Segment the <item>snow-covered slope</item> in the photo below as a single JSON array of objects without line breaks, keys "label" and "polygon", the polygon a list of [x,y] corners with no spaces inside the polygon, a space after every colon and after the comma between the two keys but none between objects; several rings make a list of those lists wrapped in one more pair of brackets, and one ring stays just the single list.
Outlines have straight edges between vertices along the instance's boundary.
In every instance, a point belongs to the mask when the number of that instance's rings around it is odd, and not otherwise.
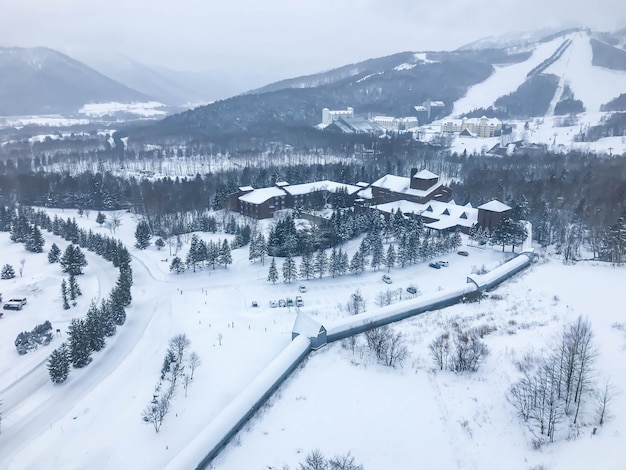
[{"label": "snow-covered slope", "polygon": [[[378,293],[415,284],[426,294],[463,280],[474,267],[495,268],[510,252],[467,246],[468,258],[451,254],[442,256],[451,266],[435,271],[424,263],[391,270],[392,286],[382,283],[380,271],[306,281],[307,293],[300,294],[296,284],[267,284],[267,265],[248,262],[248,247],[233,251],[233,266],[177,275],[168,271],[169,248],[140,250],[132,247],[136,221],[126,212],[116,234],[133,253],[133,302],[128,311],[128,321],[86,368],[72,371],[67,382],[56,387],[49,382],[45,365],[47,354],[65,338],[55,338],[52,345],[19,357],[11,344],[16,334],[48,318],[64,332],[69,317],[83,315],[91,297],[102,298],[115,281],[116,271],[110,264],[91,256],[80,282],[84,295],[77,307],[65,312],[60,305],[59,284],[62,275],[58,266],[48,264],[45,254],[35,255],[10,242],[6,232],[0,238],[2,261],[16,265],[25,257],[24,277],[0,281],[4,298],[25,294],[30,301],[22,312],[6,311],[0,323],[0,399],[4,399],[0,455],[0,469],[73,469],[165,468],[289,343],[296,311],[270,307],[268,301],[302,294],[305,304],[301,310],[325,323],[350,315],[339,309],[358,288],[365,297],[367,312],[374,312]],[[601,265],[565,266],[557,260],[537,266],[493,292],[490,301],[431,312],[393,326],[405,335],[411,355],[402,368],[387,369],[364,355],[334,345],[314,354],[272,399],[273,406],[253,420],[215,462],[216,469],[294,468],[316,446],[329,456],[350,451],[369,470],[381,468],[411,469],[418,460],[430,468],[507,468],[525,470],[543,464],[550,468],[573,468],[579,458],[589,468],[592,457],[597,468],[617,470],[626,458],[622,444],[626,413],[626,394],[618,395],[610,412],[615,416],[590,440],[593,414],[586,415],[579,437],[535,452],[531,437],[504,396],[508,384],[520,376],[513,363],[527,353],[538,354],[553,332],[580,314],[589,316],[599,343],[598,378],[610,377],[621,392],[626,388],[623,356],[625,343],[619,297],[623,269]],[[433,372],[426,345],[446,326],[454,322],[469,326],[494,324],[498,330],[485,338],[493,354],[475,376]],[[180,386],[159,434],[141,420],[141,412],[151,400],[169,337],[186,332],[202,361],[186,394]],[[76,218],[81,227],[108,235],[93,219],[58,210],[50,213]],[[344,249],[351,254],[359,247],[360,239],[345,243]],[[225,238],[224,234],[202,234],[203,239]],[[46,251],[52,241],[63,242],[47,235]],[[594,284],[591,294],[583,286]]]},{"label": "snow-covered slope", "polygon": [[538,43],[534,45],[531,57],[522,63],[495,67],[495,72],[486,80],[470,88],[466,95],[455,103],[452,115],[458,116],[478,108],[486,108],[493,106],[498,97],[514,92],[526,80],[529,73],[553,55],[566,40],[572,41],[559,58],[542,71],[544,73],[556,75],[560,80],[556,98],[566,84],[572,89],[575,98],[582,101],[587,112],[599,112],[601,105],[626,92],[626,72],[603,68],[592,65],[593,56],[590,41],[591,37],[589,33],[581,31],[557,37],[548,42]]}]

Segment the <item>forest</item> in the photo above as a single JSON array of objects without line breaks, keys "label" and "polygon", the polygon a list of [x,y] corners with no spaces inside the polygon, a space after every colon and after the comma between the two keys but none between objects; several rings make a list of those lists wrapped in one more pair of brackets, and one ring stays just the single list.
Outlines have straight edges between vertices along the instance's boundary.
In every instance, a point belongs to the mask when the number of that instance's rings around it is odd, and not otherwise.
[{"label": "forest", "polygon": [[[215,164],[215,170],[175,177],[157,176],[163,165],[177,162],[188,166],[195,156],[187,157],[174,147],[139,153],[129,150],[121,152],[114,149],[93,153],[46,156],[26,156],[0,161],[0,203],[5,206],[21,205],[80,209],[84,211],[107,210],[128,210],[144,217],[154,234],[165,237],[207,227],[206,210],[222,208],[228,194],[242,186],[267,187],[280,180],[295,184],[327,179],[343,183],[372,182],[386,174],[407,176],[412,168],[427,169],[439,175],[441,181],[451,187],[456,204],[471,204],[475,207],[495,198],[513,207],[524,198],[528,207],[528,220],[534,225],[533,238],[543,246],[554,245],[559,248],[574,244],[570,257],[578,258],[581,246],[587,246],[594,257],[606,256],[607,234],[623,215],[626,201],[626,164],[624,156],[602,157],[585,153],[551,154],[505,158],[477,155],[450,154],[432,147],[421,146],[411,139],[400,137],[377,141],[375,153],[356,154],[353,147],[337,153],[331,163],[315,163],[319,154],[300,154],[291,158],[297,163],[284,163],[286,159],[266,154],[242,158],[222,156],[232,164],[229,169]],[[146,171],[139,173],[128,170],[139,160]]]}]

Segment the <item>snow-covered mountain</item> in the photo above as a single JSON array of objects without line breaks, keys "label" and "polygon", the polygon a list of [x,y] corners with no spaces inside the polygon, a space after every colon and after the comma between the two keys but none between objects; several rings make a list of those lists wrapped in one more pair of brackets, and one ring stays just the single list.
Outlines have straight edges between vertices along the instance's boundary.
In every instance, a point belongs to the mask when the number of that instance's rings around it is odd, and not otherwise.
[{"label": "snow-covered mountain", "polygon": [[64,54],[51,49],[41,47],[33,48],[0,48],[0,115],[25,115],[59,113],[70,114],[75,112],[82,106],[89,103],[117,101],[122,102],[144,102],[152,100],[150,96],[115,81]]},{"label": "snow-covered mountain", "polygon": [[[320,122],[322,108],[337,109],[354,108],[354,114],[363,117],[382,115],[399,117],[417,116],[421,125],[444,119],[487,116],[514,123],[546,120],[546,129],[533,135],[539,143],[555,143],[553,127],[568,127],[565,131],[572,140],[575,134],[603,123],[607,112],[626,111],[626,32],[596,33],[582,27],[559,31],[543,31],[513,35],[509,37],[483,39],[455,51],[425,52],[405,52],[348,65],[321,73],[279,81],[238,96],[167,118],[156,126],[153,132],[144,130],[141,139],[154,140],[166,135],[173,136],[200,135],[213,140],[234,133],[276,134],[281,126],[285,128],[283,140],[293,145],[287,134],[295,127],[312,127]],[[434,114],[425,115],[415,108],[429,101],[440,101],[445,104]],[[609,135],[622,135],[619,122],[616,129],[605,132]]]}]

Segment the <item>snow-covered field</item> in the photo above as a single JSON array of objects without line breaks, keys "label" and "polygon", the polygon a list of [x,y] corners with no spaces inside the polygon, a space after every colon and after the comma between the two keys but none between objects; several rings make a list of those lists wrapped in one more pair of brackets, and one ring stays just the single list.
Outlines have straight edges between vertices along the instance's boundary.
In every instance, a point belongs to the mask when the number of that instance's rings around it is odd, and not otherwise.
[{"label": "snow-covered field", "polygon": [[[575,136],[588,127],[598,125],[606,114],[600,112],[600,106],[610,101],[626,91],[626,72],[604,68],[592,65],[592,50],[587,32],[578,32],[537,45],[530,58],[525,61],[515,64],[496,66],[495,71],[488,79],[470,88],[464,97],[454,103],[452,116],[459,116],[479,108],[487,108],[493,105],[499,97],[515,91],[527,78],[528,73],[552,55],[565,40],[572,40],[571,44],[557,60],[545,69],[543,73],[556,75],[560,80],[553,105],[558,101],[565,86],[569,86],[575,98],[582,101],[586,111],[577,115],[577,120],[573,125],[562,127],[559,122],[565,116],[554,116],[552,105],[546,116],[529,120],[529,129],[523,129],[527,121],[513,121],[508,123],[514,126],[513,134],[505,137],[511,141],[522,140],[528,143],[540,143],[548,145],[548,150],[555,152],[565,152],[576,150],[608,154],[626,154],[626,137],[620,136],[603,138],[595,142],[575,142]],[[455,137],[450,150],[461,154],[465,149],[470,154],[486,151],[500,142],[500,138],[461,138]],[[429,127],[439,130],[439,123],[433,123]]]},{"label": "snow-covered field", "polygon": [[[66,383],[55,386],[49,380],[45,362],[50,352],[62,342],[70,317],[84,315],[91,299],[106,297],[118,274],[113,266],[86,251],[89,264],[78,281],[83,293],[77,306],[64,312],[60,299],[61,269],[48,263],[46,254],[53,241],[63,250],[68,242],[46,235],[45,253],[36,255],[9,241],[8,233],[0,233],[0,264],[11,263],[18,273],[14,280],[0,280],[3,299],[25,295],[29,304],[21,311],[6,311],[0,322],[0,395],[3,417],[0,439],[0,468],[14,469],[65,468],[164,468],[290,341],[296,309],[270,308],[269,301],[302,294],[305,312],[323,322],[349,315],[337,305],[345,304],[358,288],[365,297],[367,311],[375,309],[378,292],[417,285],[423,294],[463,280],[475,268],[498,266],[510,253],[467,246],[468,258],[452,254],[443,257],[451,266],[436,271],[424,264],[391,270],[392,285],[383,284],[381,271],[287,284],[267,284],[268,263],[249,263],[247,247],[233,252],[233,264],[226,270],[221,267],[176,275],[169,273],[170,248],[139,250],[133,247],[136,220],[126,212],[115,236],[123,240],[133,256],[133,299],[126,323],[86,368],[72,371]],[[367,469],[460,468],[587,468],[620,469],[626,461],[623,431],[626,424],[626,395],[620,393],[611,406],[614,417],[591,438],[593,415],[586,415],[578,438],[532,450],[532,437],[504,397],[508,386],[520,377],[514,363],[528,353],[539,354],[560,326],[582,315],[590,319],[600,351],[596,366],[599,383],[609,377],[621,393],[626,387],[624,318],[619,298],[626,277],[623,268],[591,263],[568,266],[548,257],[494,291],[491,298],[478,304],[465,304],[425,314],[392,326],[405,335],[411,355],[401,368],[391,369],[377,364],[367,353],[353,352],[335,343],[313,354],[214,462],[215,469],[296,468],[310,450],[318,448],[327,456],[350,451]],[[478,373],[469,376],[436,371],[426,349],[431,340],[453,322],[471,326],[490,324],[498,329],[484,338],[492,353]],[[169,338],[184,332],[202,361],[186,394],[180,386],[159,434],[140,415],[152,398]],[[48,346],[19,357],[12,344],[17,334],[47,319],[64,332]],[[62,218],[75,217],[80,226],[111,236],[108,230],[95,223],[95,214],[80,218],[75,211],[57,211]],[[224,234],[200,234],[205,240],[223,238]],[[343,247],[350,253],[358,247],[358,239]],[[307,285],[307,293],[298,293],[299,283]],[[18,272],[23,258],[23,274]]]}]

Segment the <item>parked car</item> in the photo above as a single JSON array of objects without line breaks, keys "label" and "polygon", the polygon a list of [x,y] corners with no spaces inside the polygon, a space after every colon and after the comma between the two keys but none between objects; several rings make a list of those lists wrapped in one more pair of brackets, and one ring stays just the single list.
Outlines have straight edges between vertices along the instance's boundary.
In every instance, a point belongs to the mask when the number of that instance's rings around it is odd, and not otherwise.
[{"label": "parked car", "polygon": [[383,275],[382,278],[383,282],[388,283],[386,284],[391,284],[392,282],[391,278],[387,275]]},{"label": "parked car", "polygon": [[26,299],[9,299],[3,306],[4,309],[17,310],[21,310],[25,304],[26,303]]},{"label": "parked car", "polygon": [[303,300],[301,296],[296,296],[295,301],[296,307],[302,307],[303,305]]},{"label": "parked car", "polygon": [[278,305],[276,301],[272,300],[270,302],[270,307],[272,308],[276,308]]},{"label": "parked car", "polygon": [[278,303],[279,307],[286,307],[286,304],[284,299],[279,299]]},{"label": "parked car", "polygon": [[440,269],[441,267],[441,265],[435,262],[431,262],[430,264],[429,262],[429,267],[437,269]]},{"label": "parked car", "polygon": [[458,251],[457,254],[463,256],[467,256],[469,255],[467,251]]},{"label": "parked car", "polygon": [[251,306],[255,308],[259,306],[258,305],[257,301],[252,301]]},{"label": "parked car", "polygon": [[294,302],[293,299],[289,298],[287,298],[286,301],[286,306],[288,307],[292,307],[294,306]]},{"label": "parked car", "polygon": [[300,285],[299,288],[299,292],[304,293],[307,291],[306,286],[302,285]]},{"label": "parked car", "polygon": [[416,287],[412,286],[410,286],[406,289],[408,293],[412,294],[416,294],[417,292],[417,291]]},{"label": "parked car", "polygon": [[442,260],[438,261],[437,260],[437,264],[438,264],[442,267],[448,267],[449,265],[450,264],[446,261],[440,261]]}]

